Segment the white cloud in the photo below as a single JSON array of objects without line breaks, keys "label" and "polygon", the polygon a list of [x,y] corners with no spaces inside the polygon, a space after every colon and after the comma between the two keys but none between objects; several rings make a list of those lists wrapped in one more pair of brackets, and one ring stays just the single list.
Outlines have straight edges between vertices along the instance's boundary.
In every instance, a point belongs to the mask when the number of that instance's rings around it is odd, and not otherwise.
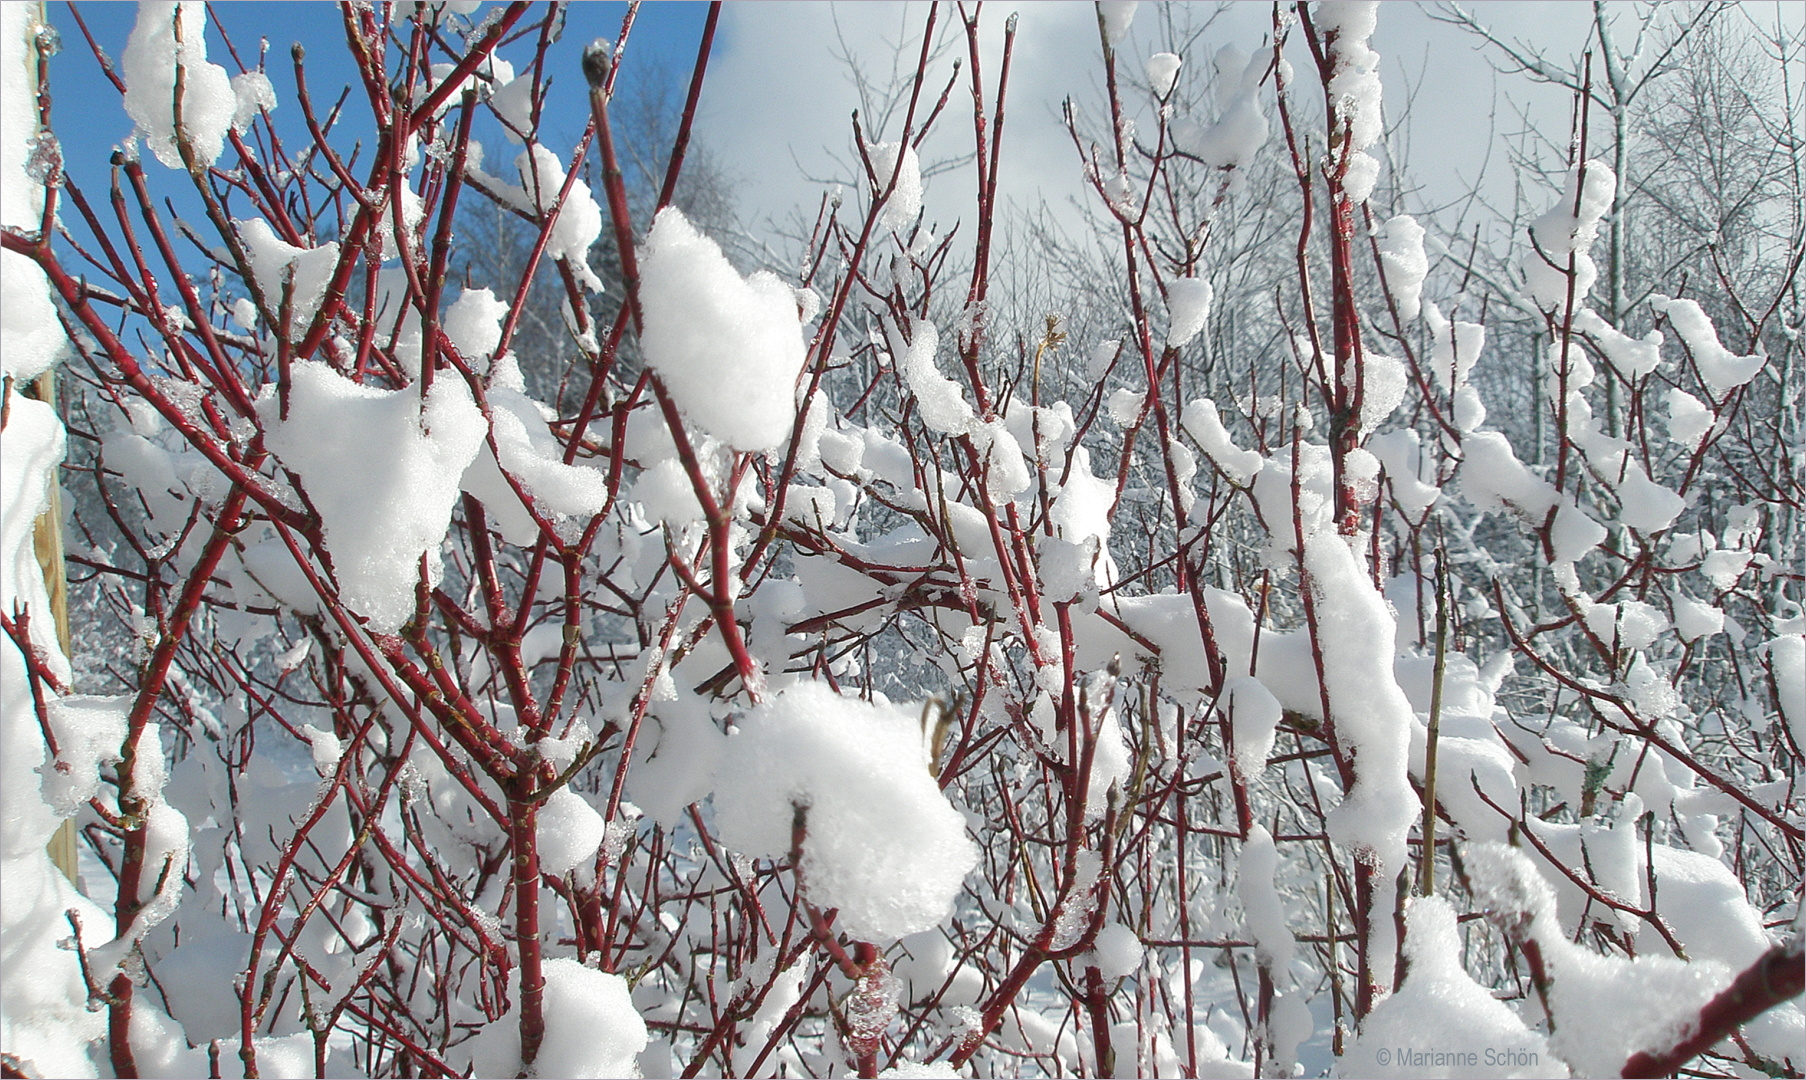
[{"label": "white cloud", "polygon": [[[742,223],[758,234],[767,222],[813,221],[816,205],[832,181],[858,178],[850,116],[863,103],[847,57],[865,71],[864,123],[894,71],[899,83],[914,67],[928,8],[924,2],[772,2],[726,6],[698,131],[735,179]],[[1372,45],[1381,53],[1388,123],[1410,105],[1409,135],[1390,144],[1420,186],[1397,210],[1419,213],[1455,201],[1485,169],[1485,191],[1497,205],[1508,205],[1512,186],[1503,140],[1520,125],[1511,102],[1520,103],[1556,151],[1567,143],[1568,94],[1517,75],[1494,75],[1498,52],[1413,4],[1384,4]],[[987,114],[993,106],[1005,20],[1013,10],[1021,17],[1007,100],[1000,176],[1005,203],[1027,209],[1044,200],[1058,221],[1074,225],[1073,198],[1098,207],[1083,183],[1080,159],[1060,120],[1062,101],[1069,97],[1094,118],[1101,115],[1103,74],[1095,12],[1090,3],[1030,2],[986,9],[980,31]],[[1269,40],[1272,10],[1265,4],[1241,3],[1216,7],[1143,4],[1120,50],[1122,77],[1139,81],[1147,55],[1174,50],[1190,61],[1180,76],[1182,86],[1212,69],[1205,59],[1226,43],[1251,51]],[[1477,6],[1477,13],[1500,37],[1528,42],[1562,65],[1579,55],[1589,31],[1590,7],[1509,0]],[[925,169],[972,152],[973,134],[969,72],[964,71],[921,156]],[[942,236],[956,219],[968,230],[975,224],[973,178],[967,169],[928,178],[925,205]],[[923,92],[919,115],[925,116],[947,81],[954,58],[968,55],[956,10],[943,7],[936,31],[943,44]],[[1297,33],[1288,54],[1300,73],[1295,104],[1301,115],[1321,109],[1308,84],[1310,60]],[[866,131],[872,141],[895,140],[903,122],[899,103],[882,131]],[[1151,105],[1138,90],[1128,96],[1142,125],[1152,127]],[[1167,36],[1166,20],[1202,30]],[[844,191],[849,201],[866,197],[861,180]],[[1284,153],[1278,133],[1262,153]]]},{"label": "white cloud", "polygon": [[[919,3],[766,3],[725,8],[722,50],[712,66],[699,131],[739,182],[738,201],[747,225],[758,226],[768,217],[782,223],[794,209],[812,213],[829,180],[852,181],[858,177],[850,117],[863,96],[842,56],[856,59],[867,73],[862,125],[883,117],[884,90],[894,69],[900,96],[883,131],[865,130],[868,140],[895,140],[902,127],[909,87],[903,79],[914,68],[928,7]],[[1064,96],[1090,97],[1100,82],[1096,21],[1089,4],[1035,3],[1022,5],[1006,104],[1000,186],[1019,205],[1043,198],[1056,206],[1081,193],[1081,166],[1059,119],[1059,105]],[[973,152],[973,132],[969,70],[965,70],[921,155],[926,169]],[[926,202],[929,219],[944,228],[957,219],[972,225],[975,192],[969,170],[928,179]],[[926,118],[950,75],[955,56],[966,62],[965,36],[952,9],[943,9],[935,33],[941,46],[918,105],[918,122]],[[994,105],[1005,15],[987,13],[979,33],[988,115]],[[848,188],[847,198],[864,196]]]}]

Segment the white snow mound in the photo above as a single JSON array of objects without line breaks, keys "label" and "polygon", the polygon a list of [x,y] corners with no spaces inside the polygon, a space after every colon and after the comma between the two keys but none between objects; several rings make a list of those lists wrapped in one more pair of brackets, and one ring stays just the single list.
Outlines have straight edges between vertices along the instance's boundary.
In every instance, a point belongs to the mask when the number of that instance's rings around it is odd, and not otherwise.
[{"label": "white snow mound", "polygon": [[1568,1072],[1552,1054],[1544,1036],[1529,1029],[1512,1009],[1471,978],[1461,966],[1462,944],[1454,912],[1442,897],[1422,897],[1408,903],[1405,950],[1410,966],[1399,991],[1376,1007],[1362,1024],[1360,1035],[1341,1062],[1344,1074],[1379,1077],[1559,1077]]},{"label": "white snow mound", "polygon": [[463,381],[445,375],[435,381],[423,405],[417,388],[388,391],[353,383],[323,364],[306,360],[292,366],[289,416],[280,422],[273,386],[258,405],[268,427],[267,444],[285,466],[300,477],[323,522],[325,540],[345,603],[380,633],[395,633],[414,613],[418,566],[425,555],[430,579],[436,581],[442,568],[440,548],[459,494],[460,478],[483,444],[487,425]]},{"label": "white snow mound", "polygon": [[642,343],[646,358],[685,415],[713,436],[741,451],[770,450],[787,437],[795,416],[795,382],[806,358],[795,293],[775,275],[762,270],[745,279],[729,264],[716,243],[696,230],[676,207],[661,210],[640,253],[641,295],[644,319]]},{"label": "white snow mound", "polygon": [[933,927],[949,916],[965,876],[976,864],[976,849],[966,835],[965,818],[946,800],[929,770],[920,718],[913,712],[842,696],[820,683],[802,683],[751,711],[730,740],[714,799],[717,826],[726,845],[750,856],[782,857],[791,851],[794,822],[803,813],[802,874],[805,894],[819,909],[839,909],[836,925],[861,939],[889,941]]}]

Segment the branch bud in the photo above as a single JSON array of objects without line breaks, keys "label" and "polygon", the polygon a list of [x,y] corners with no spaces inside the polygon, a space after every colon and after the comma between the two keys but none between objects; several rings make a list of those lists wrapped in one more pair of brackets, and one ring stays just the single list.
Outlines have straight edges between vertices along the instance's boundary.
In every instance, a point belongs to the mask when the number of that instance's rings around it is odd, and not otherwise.
[{"label": "branch bud", "polygon": [[612,66],[613,58],[613,44],[604,38],[598,38],[585,48],[582,61],[583,71],[592,91],[600,90],[606,82]]}]

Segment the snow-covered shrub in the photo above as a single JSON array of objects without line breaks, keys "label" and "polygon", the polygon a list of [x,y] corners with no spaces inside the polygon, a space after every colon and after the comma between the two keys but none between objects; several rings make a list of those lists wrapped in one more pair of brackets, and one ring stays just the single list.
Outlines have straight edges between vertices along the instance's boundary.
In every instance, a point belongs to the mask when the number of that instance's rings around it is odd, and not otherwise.
[{"label": "snow-covered shrub", "polygon": [[[100,198],[102,164],[60,160],[40,122],[31,65],[51,52],[27,5],[2,5],[5,359],[0,1047],[22,1075],[889,1075],[1576,1075],[1683,1063],[1798,1074],[1803,650],[1798,296],[1750,298],[1664,281],[1642,337],[1591,296],[1618,178],[1580,154],[1521,243],[1499,303],[1538,328],[1534,407],[1555,433],[1541,446],[1493,395],[1501,316],[1474,301],[1387,174],[1375,3],[1327,3],[1279,11],[1272,42],[1134,62],[1135,4],[1098,5],[1104,99],[1066,112],[1099,227],[1083,258],[995,234],[1001,60],[976,15],[960,25],[980,139],[962,173],[925,158],[946,76],[928,47],[880,129],[849,132],[858,168],[783,266],[747,265],[674,203],[692,112],[683,113],[660,194],[628,189],[610,102],[633,37],[554,63],[582,10],[451,3],[343,6],[358,114],[375,119],[358,154],[321,127],[319,87],[278,103],[261,71],[228,76],[200,5],[143,3],[123,60],[123,106],[151,152],[118,155],[118,212]],[[93,576],[65,653],[32,534],[69,444],[70,564]],[[459,231],[480,212],[507,214],[531,234],[519,274],[478,281]],[[540,104],[582,67],[594,123],[573,146],[547,145]],[[924,186],[971,180],[979,229],[936,222]],[[77,387],[69,429],[24,386],[58,362]],[[44,853],[66,819],[86,845],[74,883]],[[546,290],[568,335],[554,348],[522,329]],[[484,171],[483,136],[523,142],[507,179]]]}]

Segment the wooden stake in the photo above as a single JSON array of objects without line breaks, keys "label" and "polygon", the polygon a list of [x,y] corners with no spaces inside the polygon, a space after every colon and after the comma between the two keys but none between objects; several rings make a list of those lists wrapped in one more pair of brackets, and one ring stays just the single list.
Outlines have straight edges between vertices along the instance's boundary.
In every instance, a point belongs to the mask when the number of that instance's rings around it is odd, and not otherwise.
[{"label": "wooden stake", "polygon": [[[34,554],[41,571],[50,603],[58,646],[66,658],[72,649],[68,616],[67,589],[62,532],[61,485],[53,479],[49,487],[45,510],[34,524]],[[77,833],[74,819],[68,819],[62,822],[48,844],[48,851],[53,862],[79,890]],[[45,372],[30,385],[30,396],[55,406],[56,399],[53,373]]]}]

